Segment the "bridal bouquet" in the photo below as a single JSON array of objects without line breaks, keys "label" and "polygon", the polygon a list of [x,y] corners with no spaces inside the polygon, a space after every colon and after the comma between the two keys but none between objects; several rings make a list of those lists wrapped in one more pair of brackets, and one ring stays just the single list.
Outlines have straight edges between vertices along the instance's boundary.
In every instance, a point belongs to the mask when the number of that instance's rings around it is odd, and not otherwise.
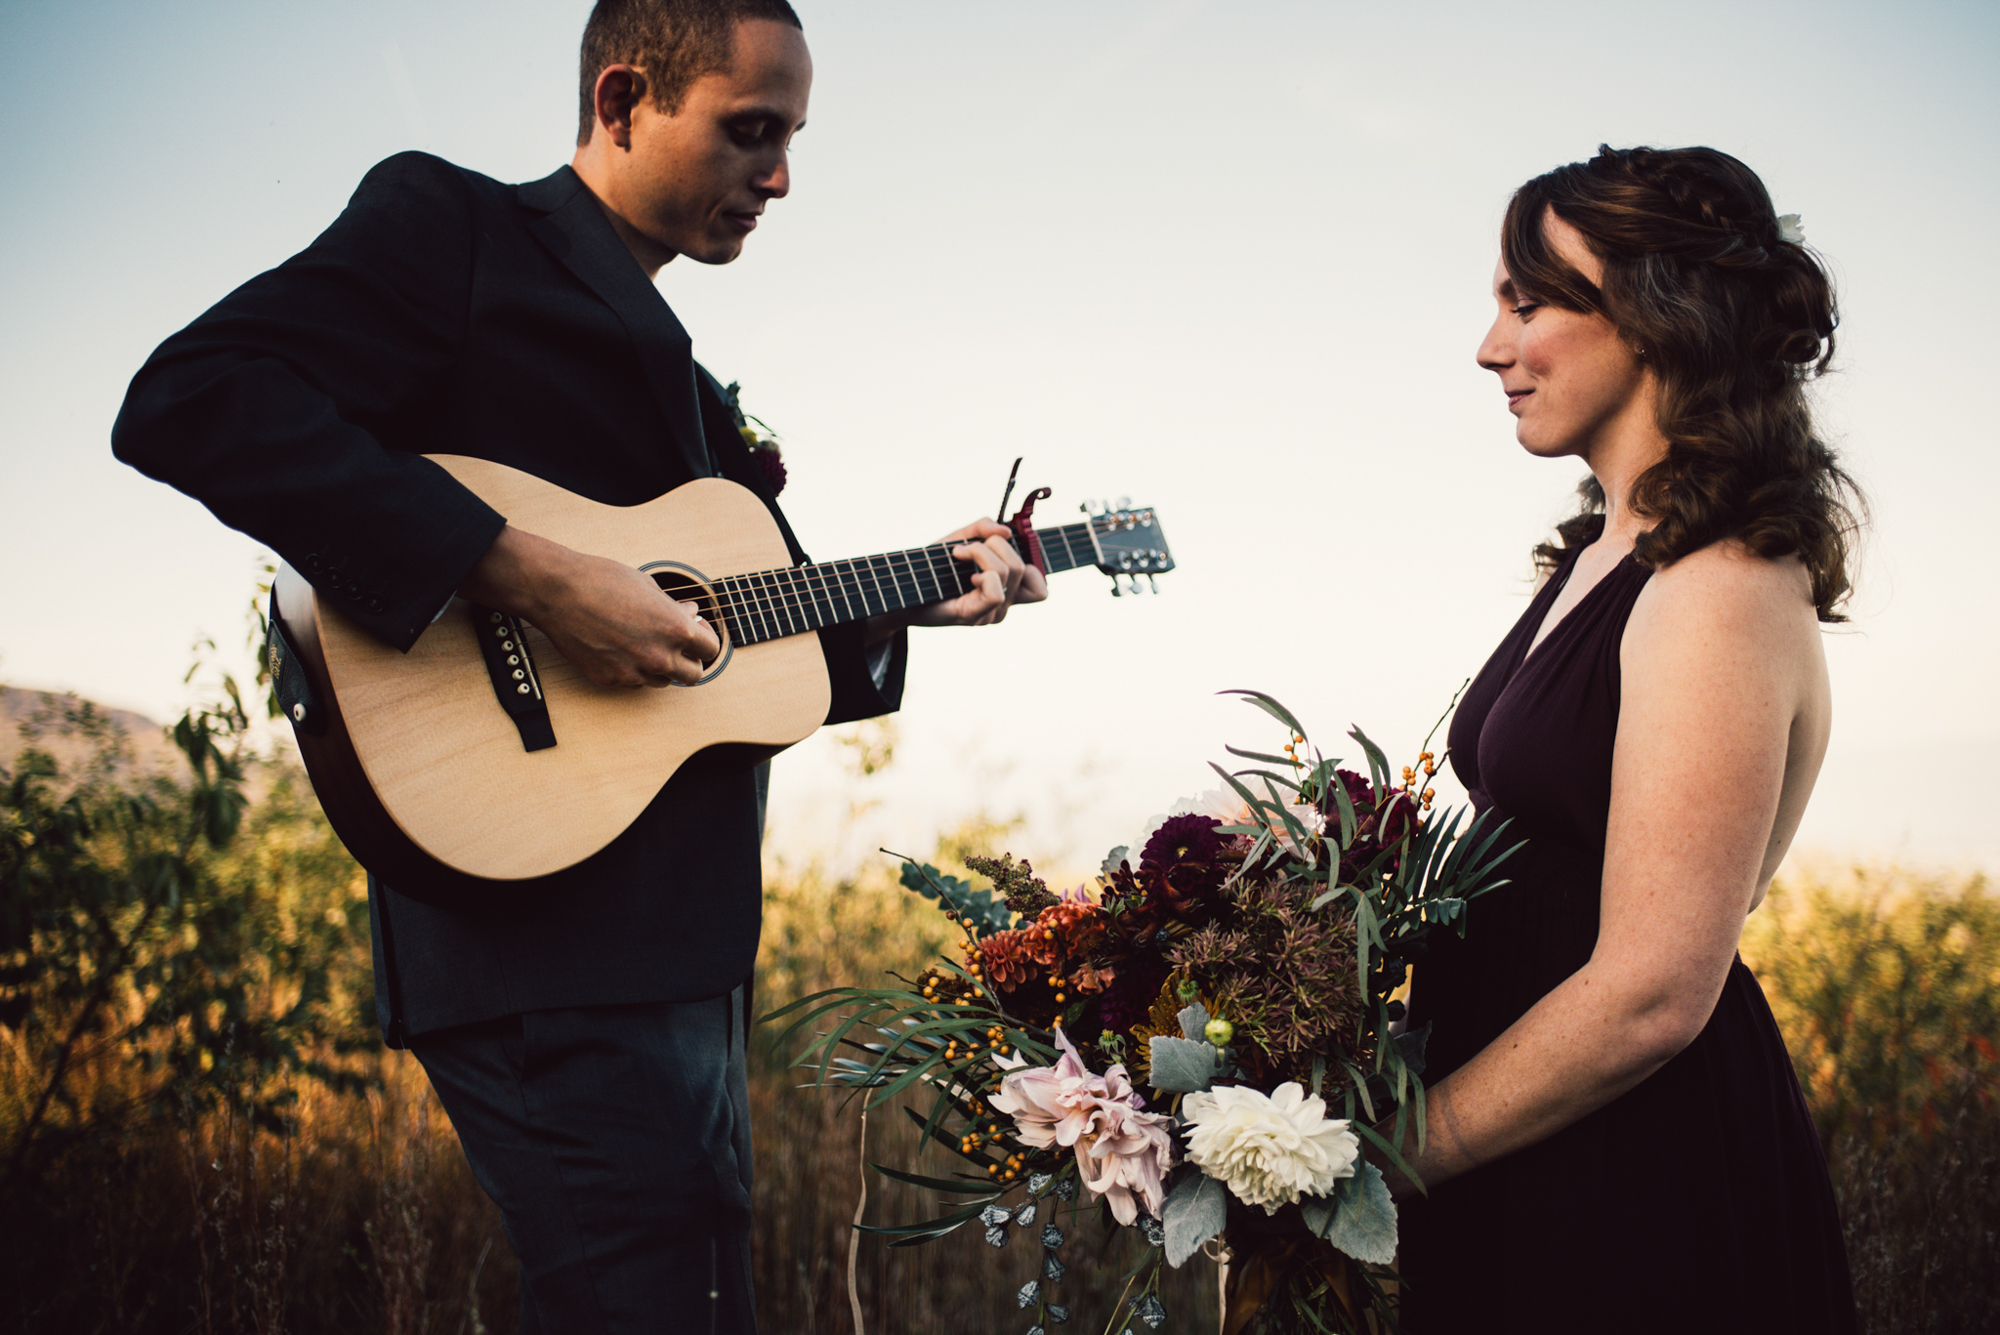
[{"label": "bridal bouquet", "polygon": [[831,1021],[804,1053],[821,1083],[872,1090],[868,1107],[909,1098],[909,1115],[957,1161],[949,1177],[878,1167],[885,1175],[956,1199],[942,1218],[873,1230],[911,1246],[977,1221],[996,1248],[1019,1233],[1041,1248],[1040,1267],[1016,1295],[1034,1314],[1030,1335],[1065,1321],[1062,1213],[1094,1206],[1144,1239],[1119,1301],[1129,1322],[1160,1326],[1159,1272],[1204,1251],[1228,1262],[1226,1335],[1252,1328],[1360,1331],[1393,1314],[1397,1211],[1363,1142],[1399,1168],[1406,1130],[1422,1139],[1424,1031],[1403,1032],[1399,991],[1430,930],[1464,929],[1467,901],[1499,884],[1501,831],[1432,807],[1429,750],[1392,780],[1385,755],[1357,728],[1349,734],[1365,757],[1366,775],[1322,756],[1284,706],[1257,692],[1238,692],[1287,728],[1282,754],[1228,750],[1256,767],[1215,771],[1224,785],[1158,816],[1136,843],[1111,850],[1094,885],[1057,894],[1011,857],[967,859],[990,890],[906,860],[902,883],[937,902],[964,934],[959,953],[895,988],[838,988],[800,1000],[793,1028]]}]

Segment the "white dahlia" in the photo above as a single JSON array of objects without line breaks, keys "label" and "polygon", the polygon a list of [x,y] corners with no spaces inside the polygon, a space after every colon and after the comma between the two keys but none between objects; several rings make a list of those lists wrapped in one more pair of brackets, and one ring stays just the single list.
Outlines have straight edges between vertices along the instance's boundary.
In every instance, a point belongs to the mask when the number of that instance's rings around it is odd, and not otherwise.
[{"label": "white dahlia", "polygon": [[1263,1206],[1268,1214],[1307,1195],[1325,1196],[1339,1179],[1353,1176],[1360,1143],[1346,1120],[1326,1118],[1324,1099],[1307,1096],[1298,1082],[1285,1082],[1269,1095],[1247,1086],[1226,1086],[1186,1095],[1181,1111],[1193,1127],[1188,1142],[1188,1159],[1219,1180],[1242,1202]]}]

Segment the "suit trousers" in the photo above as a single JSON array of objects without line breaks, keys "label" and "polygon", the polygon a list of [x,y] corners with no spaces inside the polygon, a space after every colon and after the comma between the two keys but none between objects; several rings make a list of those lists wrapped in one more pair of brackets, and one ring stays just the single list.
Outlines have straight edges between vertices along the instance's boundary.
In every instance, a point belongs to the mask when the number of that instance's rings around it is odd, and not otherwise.
[{"label": "suit trousers", "polygon": [[641,1333],[748,1335],[755,1330],[750,1243],[752,1171],[742,989],[700,1002],[666,1002],[534,1011],[415,1036],[411,1042],[452,1122],[477,1179],[502,1210],[507,1236],[520,1262],[522,1335],[637,1335]]}]

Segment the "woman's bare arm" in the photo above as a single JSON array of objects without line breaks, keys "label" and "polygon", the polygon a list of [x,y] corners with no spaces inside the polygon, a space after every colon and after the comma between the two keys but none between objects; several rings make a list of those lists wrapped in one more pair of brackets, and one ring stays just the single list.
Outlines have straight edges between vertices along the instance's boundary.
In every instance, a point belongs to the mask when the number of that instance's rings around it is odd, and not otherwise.
[{"label": "woman's bare arm", "polygon": [[1592,957],[1471,1061],[1429,1091],[1426,1148],[1403,1147],[1417,1175],[1429,1186],[1542,1140],[1637,1085],[1694,1040],[1714,1010],[1748,912],[1782,855],[1824,752],[1828,709],[1824,664],[1804,571],[1793,561],[1769,562],[1730,545],[1717,545],[1654,575],[1635,607],[1621,646],[1622,698],[1614,759],[1599,938]]}]

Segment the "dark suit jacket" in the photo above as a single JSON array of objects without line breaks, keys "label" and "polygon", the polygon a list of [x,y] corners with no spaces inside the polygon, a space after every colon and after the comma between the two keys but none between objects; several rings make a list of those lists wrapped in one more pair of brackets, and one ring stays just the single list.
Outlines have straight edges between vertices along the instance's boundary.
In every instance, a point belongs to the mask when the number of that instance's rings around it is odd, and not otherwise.
[{"label": "dark suit jacket", "polygon": [[[804,559],[713,380],[692,362],[689,337],[571,169],[517,187],[413,152],[374,167],[335,223],[301,254],[244,285],[160,347],[135,378],[112,434],[118,457],[202,500],[222,520],[270,545],[336,606],[386,642],[407,649],[483,555],[505,519],[420,454],[459,453],[507,463],[605,504],[639,504],[695,477],[718,473],[753,489],[773,508],[795,561]],[[743,758],[708,752],[681,768],[631,829],[585,863],[510,891],[476,910],[434,908],[370,881],[380,1019],[392,1045],[414,1034],[531,1009],[714,997],[746,979],[756,951],[761,897],[757,774]],[[820,632],[834,693],[829,723],[892,711],[900,697],[904,644],[895,645],[884,685],[871,678],[858,624]]]}]

